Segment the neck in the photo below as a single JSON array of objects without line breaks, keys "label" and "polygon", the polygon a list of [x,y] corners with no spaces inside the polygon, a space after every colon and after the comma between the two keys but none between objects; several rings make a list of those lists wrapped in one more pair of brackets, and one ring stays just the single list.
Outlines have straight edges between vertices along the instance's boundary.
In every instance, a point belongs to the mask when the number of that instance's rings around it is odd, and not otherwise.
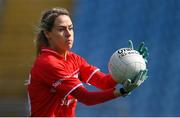
[{"label": "neck", "polygon": [[53,49],[60,55],[63,57],[64,57],[65,61],[67,58],[67,56],[68,50],[63,51],[65,50],[61,50],[51,47]]},{"label": "neck", "polygon": [[67,60],[67,52],[68,54],[67,50],[63,55],[64,59]]},{"label": "neck", "polygon": [[65,61],[67,58],[68,51],[63,52],[59,51],[57,51],[63,58],[64,56]]}]

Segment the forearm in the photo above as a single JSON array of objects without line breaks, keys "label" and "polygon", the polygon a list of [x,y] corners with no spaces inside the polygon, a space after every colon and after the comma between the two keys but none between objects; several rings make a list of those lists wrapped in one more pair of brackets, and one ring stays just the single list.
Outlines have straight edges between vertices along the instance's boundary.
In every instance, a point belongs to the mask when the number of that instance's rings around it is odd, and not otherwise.
[{"label": "forearm", "polygon": [[70,94],[72,95],[80,102],[89,106],[92,105],[103,103],[107,101],[111,100],[119,96],[121,96],[120,93],[113,88],[103,91],[97,92],[92,92],[86,91],[88,90],[84,87],[83,86],[79,87]]},{"label": "forearm", "polygon": [[101,72],[97,72],[97,74],[96,72],[90,80],[89,83],[92,85],[97,87],[98,88],[102,89],[103,90],[107,89],[114,88],[117,84],[112,78],[109,74],[105,74]]}]

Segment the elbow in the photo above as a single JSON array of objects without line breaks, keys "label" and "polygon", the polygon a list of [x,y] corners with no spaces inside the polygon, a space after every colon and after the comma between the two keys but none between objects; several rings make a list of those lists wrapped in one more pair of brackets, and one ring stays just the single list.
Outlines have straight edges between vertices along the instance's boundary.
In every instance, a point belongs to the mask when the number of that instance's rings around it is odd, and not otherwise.
[{"label": "elbow", "polygon": [[91,102],[85,101],[78,101],[87,106],[92,106],[97,104]]}]

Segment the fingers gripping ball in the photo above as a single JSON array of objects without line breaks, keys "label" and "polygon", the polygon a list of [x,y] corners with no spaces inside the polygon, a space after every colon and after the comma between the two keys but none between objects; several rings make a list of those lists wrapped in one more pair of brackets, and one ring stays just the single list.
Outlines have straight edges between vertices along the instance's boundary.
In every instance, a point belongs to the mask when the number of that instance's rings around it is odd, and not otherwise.
[{"label": "fingers gripping ball", "polygon": [[123,84],[127,79],[131,79],[132,83],[133,82],[135,77],[140,71],[140,70],[144,70],[146,69],[146,65],[145,61],[142,56],[143,55],[140,55],[138,51],[134,50],[131,48],[122,48],[114,52],[109,61],[108,66],[109,72],[112,76],[113,79],[117,82]]}]

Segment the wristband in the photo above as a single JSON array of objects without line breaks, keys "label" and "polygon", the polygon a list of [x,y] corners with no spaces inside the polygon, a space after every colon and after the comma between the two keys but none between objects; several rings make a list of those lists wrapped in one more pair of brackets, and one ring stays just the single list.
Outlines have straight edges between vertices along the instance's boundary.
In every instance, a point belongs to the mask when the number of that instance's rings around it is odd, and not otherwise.
[{"label": "wristband", "polygon": [[123,95],[130,93],[128,92],[127,92],[123,89],[125,88],[120,88],[120,93]]}]

